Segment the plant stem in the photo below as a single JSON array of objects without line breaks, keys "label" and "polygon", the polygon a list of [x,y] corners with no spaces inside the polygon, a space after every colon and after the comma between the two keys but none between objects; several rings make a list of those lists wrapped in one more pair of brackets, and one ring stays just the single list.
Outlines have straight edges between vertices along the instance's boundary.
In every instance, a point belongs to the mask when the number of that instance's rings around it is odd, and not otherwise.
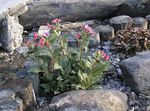
[{"label": "plant stem", "polygon": [[84,33],[83,37],[84,35],[82,44],[79,45],[81,45],[80,52],[80,57],[79,61],[81,61],[83,54],[83,47],[85,43],[85,35]]}]

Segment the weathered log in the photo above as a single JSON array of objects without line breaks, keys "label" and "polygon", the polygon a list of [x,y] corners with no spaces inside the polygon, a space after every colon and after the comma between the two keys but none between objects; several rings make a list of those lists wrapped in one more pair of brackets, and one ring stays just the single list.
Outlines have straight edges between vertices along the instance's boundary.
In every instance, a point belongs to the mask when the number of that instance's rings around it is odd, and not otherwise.
[{"label": "weathered log", "polygon": [[150,15],[148,15],[147,14],[146,19],[148,22],[148,29],[150,29]]},{"label": "weathered log", "polygon": [[100,36],[100,41],[107,41],[112,39],[113,37],[114,39],[114,28],[112,26],[106,25],[101,25],[97,27],[96,26],[96,30],[99,32]]},{"label": "weathered log", "polygon": [[136,28],[147,29],[148,25],[148,21],[145,19],[141,17],[134,17],[133,20],[133,27]]},{"label": "weathered log", "polygon": [[118,30],[122,30],[123,29],[132,27],[132,18],[126,15],[120,15],[122,16],[117,16],[110,19],[110,22],[113,27],[114,27],[116,33]]}]

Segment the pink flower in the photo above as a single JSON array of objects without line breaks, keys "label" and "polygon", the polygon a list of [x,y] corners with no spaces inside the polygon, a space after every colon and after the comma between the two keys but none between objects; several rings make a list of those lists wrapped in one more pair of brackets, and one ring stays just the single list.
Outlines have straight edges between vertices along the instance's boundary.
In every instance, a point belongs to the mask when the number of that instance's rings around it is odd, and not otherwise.
[{"label": "pink flower", "polygon": [[34,46],[34,47],[38,47],[38,46],[37,42]]},{"label": "pink flower", "polygon": [[108,54],[105,58],[105,59],[107,62],[110,58]]},{"label": "pink flower", "polygon": [[39,41],[38,45],[41,47],[44,47],[45,39],[43,36]]},{"label": "pink flower", "polygon": [[37,32],[34,32],[33,36],[35,41],[36,39],[37,41],[38,36]]},{"label": "pink flower", "polygon": [[50,33],[49,32],[45,32],[43,36],[46,37],[50,36]]},{"label": "pink flower", "polygon": [[78,39],[82,38],[81,37],[81,34],[79,33],[74,36]]},{"label": "pink flower", "polygon": [[83,28],[84,32],[91,34],[91,36],[95,36],[95,33],[91,27],[87,25],[84,25]]},{"label": "pink flower", "polygon": [[32,44],[31,41],[27,41],[26,43],[28,47],[29,45],[29,48]]},{"label": "pink flower", "polygon": [[52,20],[52,23],[56,24],[57,23],[61,22],[61,19],[55,18],[57,19]]},{"label": "pink flower", "polygon": [[99,51],[99,52],[103,58],[104,58],[107,62],[110,58],[111,57],[104,52],[100,50]]},{"label": "pink flower", "polygon": [[48,23],[47,22],[48,29],[49,27],[52,31],[54,28],[54,26]]},{"label": "pink flower", "polygon": [[49,42],[45,42],[45,46],[48,47],[49,47]]}]

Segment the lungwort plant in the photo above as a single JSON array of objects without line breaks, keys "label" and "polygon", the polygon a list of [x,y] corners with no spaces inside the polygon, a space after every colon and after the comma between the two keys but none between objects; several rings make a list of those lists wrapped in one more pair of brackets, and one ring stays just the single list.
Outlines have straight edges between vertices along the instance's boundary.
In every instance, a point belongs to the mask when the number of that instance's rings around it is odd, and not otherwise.
[{"label": "lungwort plant", "polygon": [[81,27],[81,33],[76,34],[75,37],[78,44],[79,44],[77,48],[74,48],[68,47],[68,41],[67,36],[62,36],[62,29],[60,24],[61,20],[60,19],[56,19],[52,21],[52,26],[51,24],[47,24],[48,26],[51,30],[43,35],[43,37],[39,37],[37,33],[34,33],[34,42],[30,43],[30,50],[29,54],[31,58],[35,60],[38,64],[38,66],[32,67],[30,70],[30,72],[38,73],[41,74],[41,85],[45,92],[48,93],[57,94],[65,91],[77,89],[88,89],[93,87],[102,80],[103,76],[103,72],[107,69],[109,57],[108,55],[101,51],[95,51],[95,53],[90,55],[88,47],[90,37],[94,37],[94,33],[92,29],[87,25]]}]

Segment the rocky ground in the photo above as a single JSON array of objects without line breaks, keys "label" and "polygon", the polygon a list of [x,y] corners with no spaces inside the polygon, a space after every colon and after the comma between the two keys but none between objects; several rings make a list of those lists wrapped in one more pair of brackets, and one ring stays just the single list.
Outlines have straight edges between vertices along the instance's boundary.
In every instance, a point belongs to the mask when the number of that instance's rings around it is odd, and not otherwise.
[{"label": "rocky ground", "polygon": [[[111,50],[112,44],[111,46],[111,42],[106,42],[101,46],[96,47],[96,48],[104,50],[107,54],[109,54],[111,58],[111,62],[113,66],[110,69],[107,73],[103,81],[102,82],[102,86],[101,84],[100,88],[107,89],[113,89],[118,90],[128,95],[128,104],[129,106],[128,111],[150,111],[150,97],[142,94],[137,93],[134,91],[127,85],[126,84],[122,77],[122,73],[118,64],[119,64],[120,61],[125,58],[123,54],[118,53],[113,50]],[[23,67],[24,62],[26,61],[26,57],[24,53],[22,52],[26,52],[27,49],[26,48],[22,48],[25,46],[21,46],[21,48],[14,52],[15,53],[9,54],[2,52],[0,52],[0,80],[7,78],[8,75],[13,73],[14,74],[19,71],[19,69]],[[30,110],[39,111],[44,110],[44,107],[48,105],[50,102],[49,98],[46,97],[48,96],[43,96],[37,95],[37,97],[38,105],[32,109]],[[106,20],[102,23],[107,23],[107,20]],[[92,51],[91,52],[96,49],[94,48],[90,50]],[[97,24],[100,24],[100,22],[96,21]],[[30,36],[25,36],[28,37],[24,39],[30,38]],[[34,28],[33,32],[35,30]],[[97,26],[96,24],[95,26]]]}]

